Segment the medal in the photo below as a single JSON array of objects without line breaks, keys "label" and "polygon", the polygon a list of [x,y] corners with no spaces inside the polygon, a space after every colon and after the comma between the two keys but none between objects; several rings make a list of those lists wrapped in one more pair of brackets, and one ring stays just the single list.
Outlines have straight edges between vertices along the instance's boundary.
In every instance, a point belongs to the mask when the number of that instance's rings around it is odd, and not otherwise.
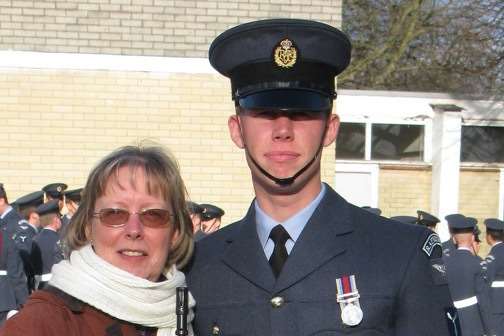
[{"label": "medal", "polygon": [[350,326],[355,326],[359,324],[362,320],[363,316],[363,313],[359,306],[356,305],[352,303],[353,304],[348,304],[342,309],[341,316],[343,323]]},{"label": "medal", "polygon": [[337,301],[340,305],[342,322],[346,325],[352,327],[358,325],[362,321],[363,317],[363,313],[359,301],[360,295],[358,292],[355,280],[355,275],[345,276],[341,278],[336,279]]}]

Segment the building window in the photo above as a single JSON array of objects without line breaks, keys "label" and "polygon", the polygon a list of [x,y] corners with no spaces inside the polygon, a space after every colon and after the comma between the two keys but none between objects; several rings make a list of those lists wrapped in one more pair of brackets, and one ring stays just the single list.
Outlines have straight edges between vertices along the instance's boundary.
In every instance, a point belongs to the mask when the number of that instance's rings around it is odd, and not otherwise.
[{"label": "building window", "polygon": [[414,161],[422,161],[424,149],[424,127],[420,125],[382,124],[372,124],[371,160],[377,160]]},{"label": "building window", "polygon": [[[390,124],[379,124],[348,122],[342,122],[340,127],[336,145],[336,159],[347,160],[380,160],[403,161],[424,161],[424,125]],[[371,139],[366,139],[367,135]]]},{"label": "building window", "polygon": [[494,163],[504,163],[504,127],[486,126],[462,126],[461,155],[461,162]]},{"label": "building window", "polygon": [[363,123],[358,123],[344,122],[340,124],[339,132],[336,144],[336,159],[359,160],[365,160],[365,135],[366,125]]}]

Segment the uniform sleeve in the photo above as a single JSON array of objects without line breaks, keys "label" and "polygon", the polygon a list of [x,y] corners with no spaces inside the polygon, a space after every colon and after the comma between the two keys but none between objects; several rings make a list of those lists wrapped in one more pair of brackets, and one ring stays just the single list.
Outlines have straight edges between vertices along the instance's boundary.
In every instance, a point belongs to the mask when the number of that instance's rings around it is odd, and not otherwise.
[{"label": "uniform sleeve", "polygon": [[53,265],[58,263],[64,259],[64,255],[62,249],[60,241],[59,241],[54,245],[53,252]]},{"label": "uniform sleeve", "polygon": [[430,231],[422,233],[419,237],[406,269],[398,299],[396,326],[396,335],[420,336],[431,335],[441,336],[454,334],[453,330],[457,327],[455,312],[449,291],[445,266],[442,259],[442,247],[436,234]]},{"label": "uniform sleeve", "polygon": [[28,296],[27,281],[26,275],[25,275],[21,258],[17,248],[12,240],[7,240],[8,247],[7,252],[8,250],[7,266],[8,276],[15,294],[18,307],[23,304],[24,304]]},{"label": "uniform sleeve", "polygon": [[474,278],[475,288],[475,293],[478,299],[478,303],[482,324],[487,334],[491,332],[492,327],[491,310],[490,286],[486,278],[486,270],[483,268],[482,263],[475,263],[474,268],[475,280]]}]

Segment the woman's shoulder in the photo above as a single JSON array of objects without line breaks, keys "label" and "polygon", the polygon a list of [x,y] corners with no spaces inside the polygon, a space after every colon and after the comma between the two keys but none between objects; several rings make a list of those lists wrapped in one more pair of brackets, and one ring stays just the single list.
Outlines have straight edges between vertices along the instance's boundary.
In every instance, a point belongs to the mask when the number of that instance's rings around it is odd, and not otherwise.
[{"label": "woman's shoulder", "polygon": [[40,290],[33,293],[29,298],[19,313],[18,313],[5,322],[3,329],[0,330],[0,336],[21,336],[72,335],[73,330],[77,331],[79,328],[75,328],[72,310],[68,305],[65,298],[67,294],[59,295],[50,290]]}]

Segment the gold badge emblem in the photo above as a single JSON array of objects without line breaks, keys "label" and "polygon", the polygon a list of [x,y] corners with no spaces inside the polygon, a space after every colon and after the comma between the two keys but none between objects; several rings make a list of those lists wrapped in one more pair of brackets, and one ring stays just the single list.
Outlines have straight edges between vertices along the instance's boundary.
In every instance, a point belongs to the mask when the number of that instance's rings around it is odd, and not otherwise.
[{"label": "gold badge emblem", "polygon": [[275,49],[274,54],[274,60],[277,65],[283,68],[290,68],[294,66],[297,60],[297,50],[294,45],[292,41],[288,39],[283,39]]}]

